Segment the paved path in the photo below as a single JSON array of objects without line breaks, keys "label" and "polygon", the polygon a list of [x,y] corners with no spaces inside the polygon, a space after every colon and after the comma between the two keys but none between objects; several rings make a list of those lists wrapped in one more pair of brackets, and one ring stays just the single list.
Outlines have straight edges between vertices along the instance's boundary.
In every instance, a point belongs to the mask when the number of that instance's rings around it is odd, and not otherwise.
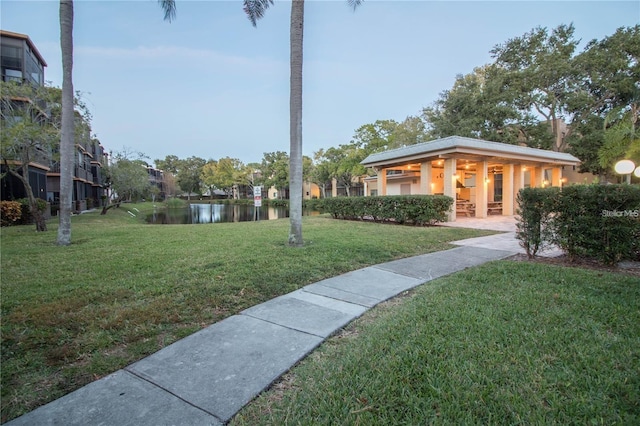
[{"label": "paved path", "polygon": [[508,240],[498,235],[474,241],[491,247],[465,245],[448,250],[394,261],[358,270],[309,285],[301,289],[253,307],[217,323],[162,349],[154,354],[12,421],[9,425],[111,425],[115,426],[174,425],[222,425],[229,421],[240,409],[331,335],[370,308],[405,291],[436,278],[487,262],[513,255],[519,247],[512,241],[501,249],[491,246],[491,238]]},{"label": "paved path", "polygon": [[[481,219],[471,218],[458,218],[455,222],[449,223],[449,222],[439,225],[446,227],[457,227],[488,230],[502,231],[502,233],[484,237],[479,237],[456,241],[452,243],[458,245],[489,249],[510,251],[516,253],[524,254],[527,252],[519,245],[519,241],[516,238],[516,216],[506,216],[496,215]],[[542,251],[538,252],[536,256],[547,257],[557,257],[563,253],[559,248],[552,247]]]}]

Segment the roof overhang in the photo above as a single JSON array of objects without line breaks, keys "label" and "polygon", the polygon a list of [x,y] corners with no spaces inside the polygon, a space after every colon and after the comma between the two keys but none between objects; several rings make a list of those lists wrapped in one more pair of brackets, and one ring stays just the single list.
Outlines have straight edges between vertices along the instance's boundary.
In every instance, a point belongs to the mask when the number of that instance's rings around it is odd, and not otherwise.
[{"label": "roof overhang", "polygon": [[26,41],[26,42],[40,62],[41,62],[43,66],[47,67],[47,64],[43,57],[40,53],[37,48],[28,35],[4,30],[0,30],[0,36],[22,40]]},{"label": "roof overhang", "polygon": [[412,163],[452,158],[471,161],[492,161],[507,164],[512,163],[527,164],[556,165],[560,166],[565,165],[574,166],[580,163],[579,159],[570,154],[482,140],[453,136],[445,138],[370,155],[360,163],[366,167],[383,168],[406,165]]}]

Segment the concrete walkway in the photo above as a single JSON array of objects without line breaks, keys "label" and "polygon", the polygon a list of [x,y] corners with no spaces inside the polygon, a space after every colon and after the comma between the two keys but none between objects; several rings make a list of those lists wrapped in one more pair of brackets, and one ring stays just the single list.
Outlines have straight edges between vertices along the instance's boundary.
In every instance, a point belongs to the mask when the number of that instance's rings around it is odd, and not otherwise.
[{"label": "concrete walkway", "polygon": [[[520,246],[519,242],[516,238],[516,224],[517,220],[516,216],[507,216],[495,215],[483,219],[469,218],[459,218],[454,222],[447,222],[440,225],[446,227],[457,227],[488,230],[502,231],[503,233],[485,237],[479,237],[456,241],[452,244],[463,246],[508,251],[521,254],[526,254],[526,251]],[[538,252],[536,256],[545,257],[556,257],[564,253],[559,248],[552,247],[545,250]]]},{"label": "concrete walkway", "polygon": [[484,243],[477,239],[475,244],[491,245],[487,247],[468,244],[448,250],[394,261],[358,270],[309,285],[301,289],[251,308],[210,326],[163,349],[154,354],[12,421],[7,424],[14,426],[21,425],[224,425],[245,405],[335,332],[372,307],[403,292],[436,278],[490,261],[510,257],[519,248],[514,240],[498,249],[490,238],[509,239],[499,235],[485,238]]}]

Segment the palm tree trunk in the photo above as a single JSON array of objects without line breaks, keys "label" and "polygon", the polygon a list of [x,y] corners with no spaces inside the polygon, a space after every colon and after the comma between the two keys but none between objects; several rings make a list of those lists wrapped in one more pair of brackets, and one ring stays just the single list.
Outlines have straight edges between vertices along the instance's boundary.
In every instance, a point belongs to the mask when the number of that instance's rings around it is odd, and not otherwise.
[{"label": "palm tree trunk", "polygon": [[303,246],[302,229],[302,108],[302,81],[303,47],[304,0],[293,0],[291,12],[290,41],[290,145],[289,195],[290,199],[289,215],[290,219],[290,230],[288,240],[290,246]]},{"label": "palm tree trunk", "polygon": [[75,144],[74,143],[74,95],[72,78],[73,58],[73,0],[60,0],[60,7],[59,16],[61,33],[60,38],[62,57],[63,78],[62,87],[62,106],[60,152],[60,198],[59,225],[57,237],[57,245],[71,245],[71,216],[73,197],[73,173]]}]

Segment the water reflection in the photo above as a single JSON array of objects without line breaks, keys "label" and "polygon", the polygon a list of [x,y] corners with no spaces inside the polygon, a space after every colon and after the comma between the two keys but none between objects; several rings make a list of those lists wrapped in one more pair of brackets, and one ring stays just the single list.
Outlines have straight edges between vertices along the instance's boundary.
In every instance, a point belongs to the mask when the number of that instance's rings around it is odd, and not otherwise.
[{"label": "water reflection", "polygon": [[[279,219],[288,217],[288,208],[284,207],[263,207],[257,208],[252,205],[206,204],[198,204],[194,203],[185,208],[173,209],[157,209],[151,214],[147,216],[147,222],[154,224],[190,224],[209,223],[238,222]],[[310,214],[317,214],[315,211]],[[309,213],[305,212],[303,214],[307,215]]]}]

